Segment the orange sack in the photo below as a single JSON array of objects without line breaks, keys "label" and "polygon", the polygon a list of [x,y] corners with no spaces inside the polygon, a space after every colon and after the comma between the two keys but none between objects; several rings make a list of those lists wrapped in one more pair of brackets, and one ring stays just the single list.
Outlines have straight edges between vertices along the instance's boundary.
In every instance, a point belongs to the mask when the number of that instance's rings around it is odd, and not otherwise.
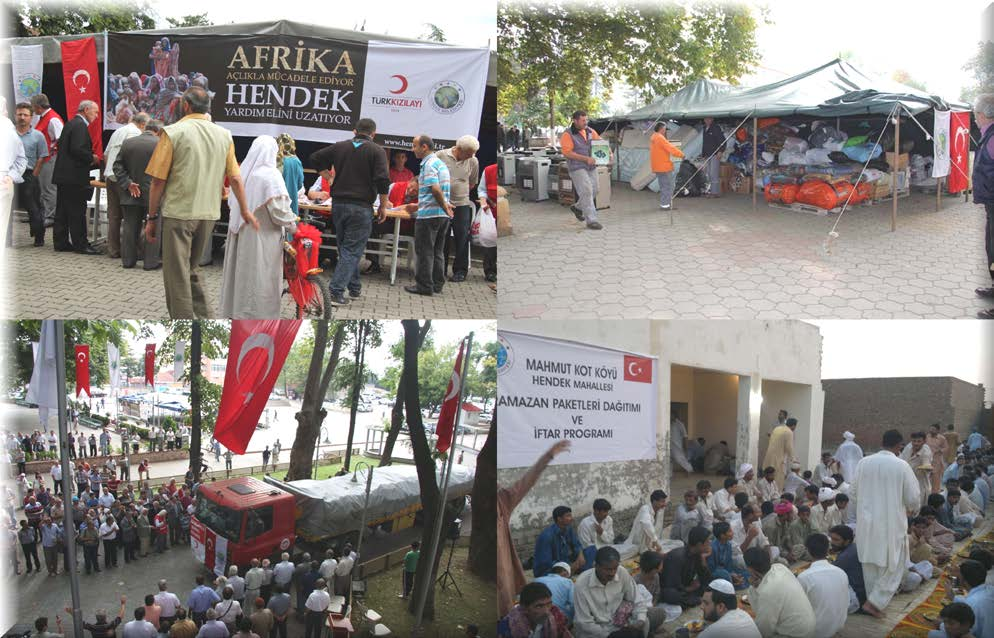
[{"label": "orange sack", "polygon": [[827,210],[834,208],[838,202],[838,196],[835,188],[831,185],[823,181],[810,181],[801,185],[797,192],[796,201]]}]

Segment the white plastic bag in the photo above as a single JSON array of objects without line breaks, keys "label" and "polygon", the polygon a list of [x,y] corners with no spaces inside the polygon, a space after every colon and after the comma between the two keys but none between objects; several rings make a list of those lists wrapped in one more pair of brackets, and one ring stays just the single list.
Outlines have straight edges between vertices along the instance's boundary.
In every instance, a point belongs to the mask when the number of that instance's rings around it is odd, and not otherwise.
[{"label": "white plastic bag", "polygon": [[496,220],[488,207],[486,205],[476,208],[471,225],[471,240],[472,244],[482,247],[491,248],[497,246],[497,233]]}]

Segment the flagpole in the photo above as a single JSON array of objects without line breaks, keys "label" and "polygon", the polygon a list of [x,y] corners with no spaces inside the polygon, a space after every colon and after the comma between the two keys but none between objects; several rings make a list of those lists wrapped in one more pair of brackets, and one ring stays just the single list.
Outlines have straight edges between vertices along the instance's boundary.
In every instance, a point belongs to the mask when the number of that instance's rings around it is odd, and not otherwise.
[{"label": "flagpole", "polygon": [[429,589],[434,588],[435,582],[434,574],[435,558],[440,542],[450,475],[453,463],[456,434],[460,425],[466,378],[466,371],[469,364],[474,333],[470,332],[466,340],[466,348],[460,373],[460,384],[457,407],[450,442],[444,467],[444,475],[434,522],[434,530],[430,540],[429,550],[426,558],[428,566],[428,578],[424,581],[425,585],[418,590],[412,635],[416,636],[420,635],[422,619]]},{"label": "flagpole", "polygon": [[[56,358],[56,384],[58,408],[60,447],[60,457],[62,468],[62,488],[64,496],[72,494],[71,480],[74,475],[69,458],[67,445],[68,437],[65,360],[64,325],[63,320],[55,320],[56,336],[55,340]],[[64,508],[64,541],[67,554],[71,589],[73,632],[75,638],[83,638],[83,625],[81,609],[78,569],[76,561],[75,535],[76,525],[73,519],[72,506]]]}]

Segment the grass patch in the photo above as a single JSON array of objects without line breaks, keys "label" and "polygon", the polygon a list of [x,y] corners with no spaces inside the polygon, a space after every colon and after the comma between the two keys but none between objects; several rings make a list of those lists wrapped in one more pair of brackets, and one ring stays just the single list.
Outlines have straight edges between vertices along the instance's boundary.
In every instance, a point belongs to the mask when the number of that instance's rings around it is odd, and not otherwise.
[{"label": "grass patch", "polygon": [[[462,594],[461,598],[450,582],[444,590],[436,586],[435,595],[435,620],[423,622],[423,635],[456,638],[464,636],[467,624],[475,624],[482,628],[491,628],[496,621],[497,617],[495,584],[483,580],[466,570],[468,555],[468,537],[459,542],[467,545],[457,545],[452,560],[450,571]],[[397,597],[401,592],[402,564],[394,567],[370,577],[367,584],[366,606],[382,614],[382,622],[387,625],[395,636],[410,636],[414,616],[407,611],[409,601]],[[448,556],[447,544],[438,569],[444,570]]]},{"label": "grass patch", "polygon": [[[333,477],[343,466],[343,461],[338,461],[331,464],[318,466],[316,478],[319,480]],[[362,456],[354,456],[351,459],[351,466],[354,471],[356,463],[363,461],[377,467],[380,459]],[[285,470],[279,470],[273,474],[274,477],[281,480],[285,474]],[[256,479],[263,480],[265,473],[262,472],[250,475]],[[361,479],[365,481],[365,467]]]}]

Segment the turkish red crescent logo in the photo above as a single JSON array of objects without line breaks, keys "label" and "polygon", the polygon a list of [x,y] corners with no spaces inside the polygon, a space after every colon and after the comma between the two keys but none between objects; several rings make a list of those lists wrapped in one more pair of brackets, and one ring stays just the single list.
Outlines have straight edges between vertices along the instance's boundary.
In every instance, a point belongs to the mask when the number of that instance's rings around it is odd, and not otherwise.
[{"label": "turkish red crescent logo", "polygon": [[86,352],[82,351],[81,351],[77,353],[77,359],[79,363],[85,363],[87,360],[87,356]]},{"label": "turkish red crescent logo", "polygon": [[648,358],[624,355],[624,380],[646,383],[651,383],[652,379],[652,361]]},{"label": "turkish red crescent logo", "polygon": [[389,92],[393,94],[399,94],[403,93],[407,90],[408,86],[408,81],[406,77],[398,74],[390,76],[392,78],[398,78],[401,82],[401,86],[399,90],[390,90]]}]

